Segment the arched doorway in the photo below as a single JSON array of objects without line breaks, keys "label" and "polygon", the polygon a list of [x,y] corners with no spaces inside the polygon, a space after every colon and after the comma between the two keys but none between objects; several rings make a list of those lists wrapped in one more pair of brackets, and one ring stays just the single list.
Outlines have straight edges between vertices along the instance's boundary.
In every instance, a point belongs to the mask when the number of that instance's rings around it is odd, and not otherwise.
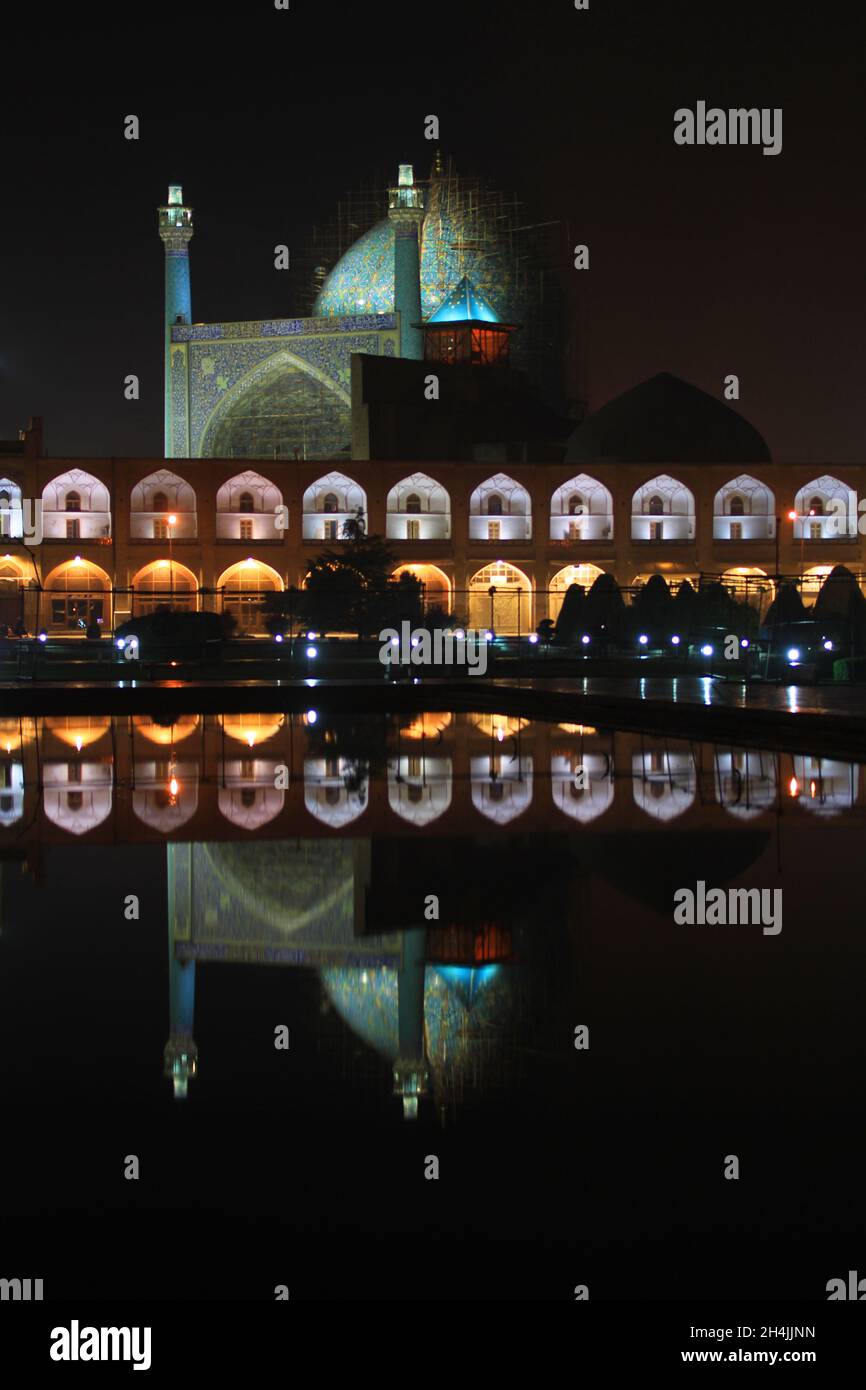
[{"label": "arched doorway", "polygon": [[249,557],[232,566],[223,573],[218,582],[222,597],[223,611],[231,614],[235,618],[237,631],[255,635],[266,634],[264,603],[267,594],[283,591],[284,585],[281,576],[268,565]]},{"label": "arched doorway", "polygon": [[722,583],[737,601],[747,603],[756,610],[762,619],[774,597],[775,592],[773,582],[763,569],[755,567],[740,566],[725,571],[722,576]]},{"label": "arched doorway", "polygon": [[548,617],[554,621],[558,618],[567,590],[574,583],[587,590],[604,571],[594,564],[584,563],[568,565],[556,573],[549,582],[548,606]]},{"label": "arched doorway", "polygon": [[519,635],[531,632],[532,610],[532,592],[530,580],[521,570],[505,562],[498,561],[478,571],[469,581],[469,628],[482,631],[492,628],[498,635]]},{"label": "arched doorway", "polygon": [[447,613],[451,611],[451,584],[444,572],[435,565],[426,563],[400,565],[394,572],[392,578],[397,579],[404,573],[410,573],[424,585],[424,604],[425,610],[432,608],[440,609]]},{"label": "arched doorway", "polygon": [[111,628],[110,578],[101,568],[78,557],[52,570],[45,582],[46,604],[45,624],[48,631],[57,634],[65,633],[82,635],[90,623],[97,623],[105,633]]},{"label": "arched doorway", "polygon": [[162,608],[186,612],[195,611],[198,586],[195,575],[185,566],[173,560],[162,559],[152,562],[137,572],[132,581],[133,596],[132,603],[133,616],[144,616]]}]

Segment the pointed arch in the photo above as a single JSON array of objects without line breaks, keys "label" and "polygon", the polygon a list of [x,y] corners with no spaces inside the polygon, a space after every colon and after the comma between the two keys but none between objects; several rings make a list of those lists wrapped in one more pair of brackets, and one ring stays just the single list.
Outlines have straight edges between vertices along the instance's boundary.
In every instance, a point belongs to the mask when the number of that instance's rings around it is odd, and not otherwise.
[{"label": "pointed arch", "polygon": [[497,560],[477,571],[470,579],[468,585],[469,628],[484,632],[488,628],[501,635],[519,635],[531,632],[532,596],[532,585],[526,574],[516,566]]},{"label": "pointed arch", "polygon": [[282,493],[270,479],[253,470],[247,470],[226,480],[219,488],[216,495],[217,535],[218,540],[269,541],[281,539],[284,530],[277,527],[277,509],[283,505]]},{"label": "pointed arch", "polygon": [[531,503],[529,493],[523,485],[508,475],[498,473],[488,478],[474,489],[470,495],[469,516],[469,534],[471,540],[510,541],[530,539],[532,534]]},{"label": "pointed arch", "polygon": [[747,474],[730,479],[715,493],[713,511],[713,539],[718,540],[766,540],[774,538],[776,503],[774,495],[770,488],[759,479]]},{"label": "pointed arch", "polygon": [[550,511],[550,540],[571,543],[588,540],[610,540],[613,536],[613,501],[611,493],[603,484],[585,473],[581,473],[564,482],[552,493]]},{"label": "pointed arch", "polygon": [[695,539],[695,500],[692,491],[678,480],[662,473],[650,479],[634,492],[632,503],[632,540],[639,542],[682,541]]},{"label": "pointed arch", "polygon": [[[171,536],[172,541],[194,539],[197,535],[196,497],[191,485],[179,475],[167,469],[160,469],[142,479],[132,488],[130,496],[130,537],[134,540],[153,539],[165,541]],[[174,522],[169,521],[170,516],[176,517]]]},{"label": "pointed arch", "polygon": [[[351,395],[315,364],[282,347],[248,370],[223,392],[202,427],[199,444],[194,451],[197,457],[212,458],[302,457],[331,458],[337,453],[350,433]],[[276,409],[280,414],[266,444],[255,432],[258,422]]]},{"label": "pointed arch", "polygon": [[303,540],[336,540],[341,538],[343,524],[360,513],[366,518],[367,508],[367,494],[355,480],[338,471],[332,471],[315,480],[304,492],[302,505],[303,515]]},{"label": "pointed arch", "polygon": [[830,475],[823,475],[812,480],[799,490],[795,497],[794,506],[797,516],[793,523],[793,538],[803,543],[856,538],[858,533],[858,511],[856,491],[837,477]]},{"label": "pointed arch", "polygon": [[103,540],[111,536],[110,494],[107,486],[92,474],[84,470],[73,468],[55,477],[44,487],[42,495],[42,530],[44,539],[62,539]]},{"label": "pointed arch", "polygon": [[449,494],[436,480],[419,471],[399,481],[388,492],[386,502],[386,534],[389,539],[402,540],[442,540],[451,537],[451,507]]}]

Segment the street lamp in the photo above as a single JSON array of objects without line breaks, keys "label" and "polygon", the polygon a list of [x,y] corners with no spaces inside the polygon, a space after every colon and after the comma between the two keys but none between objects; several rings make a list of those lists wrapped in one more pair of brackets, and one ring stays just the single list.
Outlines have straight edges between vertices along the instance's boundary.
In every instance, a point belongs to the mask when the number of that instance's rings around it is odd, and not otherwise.
[{"label": "street lamp", "polygon": [[170,575],[170,607],[173,611],[173,551],[172,547],[173,537],[173,529],[177,522],[177,515],[171,514],[168,518],[169,561]]}]

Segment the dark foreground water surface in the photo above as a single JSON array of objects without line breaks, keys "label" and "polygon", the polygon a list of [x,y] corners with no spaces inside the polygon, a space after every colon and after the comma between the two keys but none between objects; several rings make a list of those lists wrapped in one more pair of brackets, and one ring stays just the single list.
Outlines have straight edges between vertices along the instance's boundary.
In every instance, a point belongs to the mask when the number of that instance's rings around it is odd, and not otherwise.
[{"label": "dark foreground water surface", "polygon": [[[600,1299],[826,1299],[826,1282],[862,1264],[865,769],[849,763],[485,715],[329,719],[313,709],[305,716],[0,720],[0,956],[5,1274],[44,1278],[46,1297],[271,1299],[281,1283],[297,1298],[572,1298],[578,1284]],[[761,905],[728,889],[762,889],[773,918],[703,924],[674,920],[675,894],[687,888],[698,898],[720,888],[735,912]]]}]

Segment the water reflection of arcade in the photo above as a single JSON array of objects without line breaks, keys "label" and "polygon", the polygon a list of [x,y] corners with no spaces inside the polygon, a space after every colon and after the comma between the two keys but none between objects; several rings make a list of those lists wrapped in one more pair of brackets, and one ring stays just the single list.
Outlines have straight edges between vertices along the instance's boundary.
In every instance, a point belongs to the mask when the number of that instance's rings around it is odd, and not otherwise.
[{"label": "water reflection of arcade", "polygon": [[765,817],[861,818],[866,792],[857,765],[833,759],[693,744],[636,733],[606,732],[574,724],[545,725],[511,717],[437,714],[372,721],[329,721],[312,711],[307,715],[180,716],[175,722],[76,716],[0,719],[0,835],[21,843],[74,837],[108,843],[174,837],[212,841],[252,834],[270,839],[350,833],[452,837],[500,829],[553,833],[598,823],[609,829],[714,821],[718,829],[732,830],[738,820]]}]

